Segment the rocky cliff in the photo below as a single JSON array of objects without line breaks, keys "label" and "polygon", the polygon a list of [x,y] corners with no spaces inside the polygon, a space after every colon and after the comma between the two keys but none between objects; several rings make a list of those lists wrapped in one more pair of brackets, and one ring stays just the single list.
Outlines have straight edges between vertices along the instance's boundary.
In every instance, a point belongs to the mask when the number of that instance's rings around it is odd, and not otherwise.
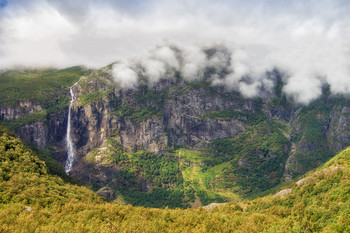
[{"label": "rocky cliff", "polygon": [[[299,105],[288,99],[279,90],[283,84],[279,76],[274,75],[275,90],[271,92],[266,91],[263,97],[249,99],[242,97],[237,91],[229,91],[219,86],[214,87],[204,81],[189,82],[182,79],[176,72],[168,73],[167,77],[156,83],[152,83],[145,79],[140,79],[138,85],[132,88],[124,88],[113,81],[107,67],[81,77],[73,89],[76,99],[72,109],[72,136],[75,146],[75,159],[71,174],[87,184],[99,184],[95,187],[112,186],[137,187],[130,181],[124,182],[117,174],[127,166],[131,167],[132,161],[120,162],[120,153],[132,153],[145,150],[161,157],[178,158],[171,152],[181,147],[194,151],[200,151],[204,162],[197,163],[192,161],[188,162],[200,166],[220,166],[226,168],[213,181],[219,179],[236,184],[246,185],[240,176],[247,171],[247,177],[261,173],[268,185],[276,185],[283,179],[288,180],[305,172],[331,157],[334,153],[350,145],[350,105],[345,97],[327,95],[327,86],[322,97],[306,106]],[[55,158],[63,164],[66,158],[65,143],[68,105],[63,109],[46,115],[38,121],[34,120],[12,128],[23,140],[39,148],[51,150]],[[13,121],[42,112],[44,108],[37,103],[25,101],[12,106],[0,105],[1,118],[4,122]],[[152,181],[134,173],[142,191],[152,190]],[[158,184],[163,187],[167,185],[171,186],[172,181]],[[256,148],[246,151],[245,147]]]}]

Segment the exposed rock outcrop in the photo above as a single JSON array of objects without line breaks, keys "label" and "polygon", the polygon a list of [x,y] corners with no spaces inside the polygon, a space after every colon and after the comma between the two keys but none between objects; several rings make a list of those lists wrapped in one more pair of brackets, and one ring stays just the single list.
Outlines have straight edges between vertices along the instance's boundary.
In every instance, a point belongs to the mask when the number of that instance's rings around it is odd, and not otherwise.
[{"label": "exposed rock outcrop", "polygon": [[224,206],[226,203],[212,203],[208,205],[203,207],[203,209],[208,210],[212,210],[212,209]]},{"label": "exposed rock outcrop", "polygon": [[21,136],[21,139],[28,143],[33,145],[41,149],[43,149],[47,146],[49,137],[49,127],[43,122],[39,121],[37,122],[31,123],[23,125],[16,129],[16,134]]},{"label": "exposed rock outcrop", "polygon": [[327,136],[329,142],[334,151],[340,151],[345,148],[346,145],[349,145],[350,139],[350,107],[345,107],[339,108],[338,106],[339,111],[333,113],[335,114],[331,116],[329,120],[328,131],[329,132]]},{"label": "exposed rock outcrop", "polygon": [[292,189],[285,189],[283,190],[282,190],[275,194],[273,197],[283,198],[287,195],[291,193],[292,193]]},{"label": "exposed rock outcrop", "polygon": [[97,194],[102,196],[108,199],[114,199],[116,198],[116,194],[114,190],[108,187],[104,187],[100,189],[96,192]]},{"label": "exposed rock outcrop", "polygon": [[41,106],[30,101],[19,101],[17,105],[13,106],[4,106],[6,105],[0,106],[0,120],[6,120],[17,119],[26,115],[43,110],[42,106]]}]

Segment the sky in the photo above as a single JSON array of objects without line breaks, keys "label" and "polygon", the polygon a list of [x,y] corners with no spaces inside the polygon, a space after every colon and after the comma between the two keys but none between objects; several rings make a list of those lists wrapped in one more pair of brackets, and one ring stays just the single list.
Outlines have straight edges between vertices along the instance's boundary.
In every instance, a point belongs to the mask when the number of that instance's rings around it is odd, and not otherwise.
[{"label": "sky", "polygon": [[[152,80],[156,81],[164,76],[165,71],[170,67],[179,68],[188,79],[200,78],[206,65],[214,66],[219,70],[225,66],[231,73],[224,78],[212,77],[213,85],[222,84],[240,91],[247,97],[253,97],[259,94],[259,88],[272,86],[265,73],[277,67],[284,75],[285,86],[283,91],[300,103],[307,103],[321,95],[321,87],[326,83],[330,84],[332,93],[350,93],[350,0],[247,0],[243,1],[233,0],[176,0],[48,0],[0,0],[0,68],[10,68],[16,66],[46,66],[65,67],[75,65],[84,65],[96,68],[118,61],[113,73],[117,81],[126,86],[132,86],[136,81],[135,63],[141,63]],[[221,48],[210,60],[202,51],[211,47]],[[250,81],[244,81],[248,76]]]}]

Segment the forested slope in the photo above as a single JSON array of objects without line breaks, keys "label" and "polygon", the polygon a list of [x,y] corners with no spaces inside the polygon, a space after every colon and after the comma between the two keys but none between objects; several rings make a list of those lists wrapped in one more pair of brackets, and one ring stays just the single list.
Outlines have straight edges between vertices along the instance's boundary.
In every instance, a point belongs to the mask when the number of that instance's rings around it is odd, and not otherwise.
[{"label": "forested slope", "polygon": [[140,207],[135,207],[102,200],[96,194],[84,187],[64,182],[61,178],[49,174],[45,163],[41,160],[17,138],[1,126],[0,131],[0,232],[7,232],[256,232],[260,231],[271,232],[348,232],[350,228],[350,149],[344,150],[318,169],[309,173],[303,178],[275,195],[271,195],[249,201],[235,202],[209,207],[193,209],[156,209]]}]

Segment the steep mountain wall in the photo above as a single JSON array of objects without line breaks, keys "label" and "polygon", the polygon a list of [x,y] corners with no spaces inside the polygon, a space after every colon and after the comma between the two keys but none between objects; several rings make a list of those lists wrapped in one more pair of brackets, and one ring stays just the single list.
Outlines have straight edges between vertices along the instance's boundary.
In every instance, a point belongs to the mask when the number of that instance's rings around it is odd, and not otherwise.
[{"label": "steep mountain wall", "polygon": [[61,145],[65,137],[66,129],[66,111],[60,111],[50,115],[45,112],[42,106],[31,101],[21,101],[15,106],[8,106],[0,105],[0,109],[1,115],[0,120],[4,121],[14,130],[16,134],[20,136],[22,140],[40,149],[45,149],[48,145],[52,144]]},{"label": "steep mountain wall", "polygon": [[[134,181],[118,178],[118,174],[133,164],[132,160],[120,161],[120,153],[131,153],[144,150],[156,154],[162,161],[169,158],[191,166],[199,166],[204,172],[207,168],[218,166],[216,178],[211,178],[211,183],[226,182],[231,183],[227,187],[238,185],[244,194],[274,186],[284,180],[289,180],[324,162],[336,152],[350,145],[350,108],[349,101],[342,97],[325,95],[306,106],[297,105],[277,91],[273,93],[265,92],[263,97],[248,99],[241,96],[238,92],[225,90],[224,87],[213,87],[205,81],[191,82],[184,81],[174,73],[170,73],[167,78],[154,84],[141,79],[137,87],[124,88],[113,82],[108,70],[96,70],[88,75],[82,76],[73,89],[76,99],[72,108],[72,136],[75,147],[75,158],[71,174],[89,185],[135,188],[145,192],[152,190],[155,183],[146,176],[140,175],[142,170],[133,173]],[[23,140],[39,148],[51,150],[56,160],[64,164],[66,157],[65,143],[68,106],[56,112],[43,112],[44,107],[34,102],[26,101],[14,106],[0,105],[1,120],[8,123]],[[194,151],[201,151],[201,161],[176,158],[182,153],[172,154],[179,146]],[[156,184],[162,187],[172,187],[174,180]],[[186,175],[182,170],[182,176]]]}]

